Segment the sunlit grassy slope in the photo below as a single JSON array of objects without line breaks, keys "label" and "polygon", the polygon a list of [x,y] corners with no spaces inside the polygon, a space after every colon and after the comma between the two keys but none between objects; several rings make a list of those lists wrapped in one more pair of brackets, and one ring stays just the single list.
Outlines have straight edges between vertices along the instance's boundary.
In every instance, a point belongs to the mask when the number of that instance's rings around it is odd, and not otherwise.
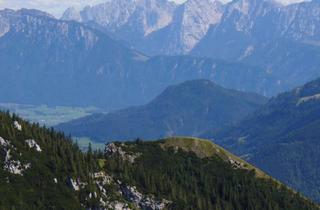
[{"label": "sunlit grassy slope", "polygon": [[263,178],[270,178],[270,176],[269,176],[259,169],[251,165],[245,161],[227,151],[221,147],[208,140],[201,139],[197,138],[185,137],[172,137],[164,140],[161,144],[163,148],[168,148],[172,147],[182,149],[183,151],[195,153],[198,157],[202,158],[211,157],[215,155],[219,156],[221,158],[226,161],[234,160],[235,161],[242,164],[244,168],[255,171],[257,176]]}]

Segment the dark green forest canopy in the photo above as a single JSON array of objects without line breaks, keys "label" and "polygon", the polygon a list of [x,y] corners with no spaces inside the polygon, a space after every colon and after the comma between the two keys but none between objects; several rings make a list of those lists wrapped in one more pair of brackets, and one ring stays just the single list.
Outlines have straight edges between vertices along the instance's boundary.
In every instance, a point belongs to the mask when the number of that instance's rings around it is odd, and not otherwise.
[{"label": "dark green forest canopy", "polygon": [[[201,158],[195,154],[195,151],[187,151],[188,146],[183,145],[181,138],[179,144],[172,145],[172,139],[158,142],[143,142],[129,143],[122,147],[129,153],[140,155],[133,164],[118,156],[107,157],[107,171],[111,172],[114,176],[130,185],[135,186],[142,192],[164,198],[172,202],[169,209],[212,209],[237,210],[241,209],[252,210],[262,209],[279,210],[296,210],[319,209],[318,207],[286,187],[270,178],[259,178],[256,174],[255,169],[247,170],[248,166],[244,165],[244,169],[235,169],[230,163],[225,161],[222,156],[216,153]],[[208,143],[198,140],[191,140],[197,144]],[[190,145],[190,138],[185,142]],[[210,154],[210,152],[201,154]]]},{"label": "dark green forest canopy", "polygon": [[[319,209],[316,205],[273,180],[256,174],[256,169],[224,150],[210,143],[195,139],[179,138],[156,142],[135,142],[114,144],[123,149],[124,153],[120,155],[103,154],[99,152],[93,152],[90,148],[87,153],[81,152],[76,144],[72,143],[71,139],[63,134],[36,124],[31,124],[14,115],[7,113],[0,112],[0,136],[3,140],[0,149],[0,209],[91,209],[103,209],[101,199],[105,199],[104,202],[120,202],[125,206],[131,209],[142,209],[140,205],[133,202],[123,192],[119,193],[124,187],[135,186],[142,196],[148,196],[157,200],[165,200],[169,201],[164,209],[194,209],[255,210],[260,209],[273,210],[312,210]],[[9,148],[11,161],[20,161],[22,166],[30,164],[21,174],[9,172],[5,167],[8,163],[7,156]],[[34,139],[42,151],[37,151],[25,144],[28,139]],[[97,179],[92,177],[98,173],[110,182],[100,186]],[[239,161],[241,167],[236,167],[228,158]],[[134,161],[124,158],[123,154],[129,154],[134,157]],[[76,180],[79,185],[77,191],[70,180]],[[112,207],[107,207],[103,207],[107,209],[115,209]]]},{"label": "dark green forest canopy", "polygon": [[[5,149],[3,145],[0,146],[0,209],[81,209],[80,201],[82,192],[74,192],[67,183],[68,179],[76,177],[80,179],[84,182],[90,182],[89,172],[93,170],[96,166],[95,162],[86,155],[82,153],[76,145],[72,143],[70,138],[61,133],[54,132],[53,129],[49,129],[35,124],[31,124],[14,115],[7,113],[0,112],[0,136],[12,145],[10,153],[13,159],[21,161],[22,164],[30,164],[30,168],[24,171],[23,175],[19,175],[10,173],[4,169],[5,159]],[[28,139],[34,139],[39,145],[42,151],[36,152],[28,147],[24,142]],[[15,122],[19,123],[21,130],[15,128]],[[90,186],[89,184],[84,191],[89,190]],[[57,183],[53,182],[56,178]]]}]

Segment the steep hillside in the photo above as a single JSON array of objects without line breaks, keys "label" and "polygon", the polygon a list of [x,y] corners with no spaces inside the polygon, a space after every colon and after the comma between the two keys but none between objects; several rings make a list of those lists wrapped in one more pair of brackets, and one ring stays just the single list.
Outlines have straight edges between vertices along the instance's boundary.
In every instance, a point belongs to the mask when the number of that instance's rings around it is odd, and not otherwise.
[{"label": "steep hillside", "polygon": [[[89,209],[105,209],[109,210],[120,209],[127,210],[132,209],[142,209],[130,199],[125,190],[113,178],[104,172],[103,167],[105,161],[103,152],[94,152],[89,148],[88,153],[82,153],[77,146],[61,133],[57,133],[50,129],[40,127],[36,124],[31,124],[14,115],[7,113],[0,112],[0,122],[1,120],[0,132],[0,209],[6,210],[13,209],[68,209],[72,210]],[[140,201],[147,206],[153,200],[147,200],[150,202]],[[153,202],[154,205],[162,205]],[[160,208],[152,207],[154,210]]]},{"label": "steep hillside", "polygon": [[106,149],[107,153],[106,159],[108,163],[106,166],[107,171],[112,171],[113,176],[134,187],[133,190],[149,193],[154,195],[158,198],[162,198],[167,204],[167,209],[194,209],[205,210],[209,209],[252,210],[266,210],[285,209],[296,210],[319,209],[290,190],[269,178],[265,174],[239,159],[217,146],[209,142],[197,139],[183,138],[174,138],[151,143],[138,141],[134,143],[120,144],[121,143],[107,145]]},{"label": "steep hillside", "polygon": [[179,85],[169,87],[157,97],[149,103],[143,106],[131,108],[114,112],[106,115],[100,114],[96,114],[56,126],[67,133],[71,133],[73,136],[84,137],[89,137],[95,140],[101,141],[112,140],[124,140],[137,138],[150,139],[155,139],[174,135],[193,136],[197,136],[210,128],[219,128],[234,123],[254,111],[266,102],[266,98],[255,94],[247,93],[233,90],[225,89],[207,80],[196,80],[183,83]]},{"label": "steep hillside", "polygon": [[[24,121],[17,117],[1,112],[0,117],[1,124],[0,131],[0,209],[48,209],[52,208],[63,209],[80,209],[84,206],[94,206],[94,200],[85,200],[89,192],[96,190],[95,186],[88,184],[90,180],[89,172],[93,172],[97,166],[94,160],[88,160],[89,156],[81,153],[77,146],[71,143],[71,140],[60,133],[56,133],[51,130]],[[79,191],[76,183],[81,180],[86,185]]]},{"label": "steep hillside", "polygon": [[255,67],[237,63],[231,63],[212,59],[196,58],[188,56],[182,56],[170,57],[162,56],[150,58],[127,48],[103,33],[75,22],[68,22],[54,19],[48,14],[33,10],[1,10],[0,15],[0,29],[1,33],[0,40],[0,77],[2,78],[0,86],[0,102],[40,105],[39,104],[70,106],[94,106],[104,108],[108,110],[124,108],[133,105],[141,105],[151,100],[168,86],[193,79],[210,79],[225,87],[269,94],[278,88],[275,80],[268,76],[267,72]]},{"label": "steep hillside", "polygon": [[219,132],[212,132],[204,136],[213,138],[220,144],[239,155],[246,158],[252,163],[256,165],[278,179],[318,201],[320,200],[319,188],[320,184],[318,179],[320,175],[319,165],[320,159],[319,129],[320,127],[320,80],[316,80],[290,92],[282,94],[273,99],[260,110],[237,125]]},{"label": "steep hillside", "polygon": [[[0,131],[0,209],[12,209],[120,209],[124,210],[143,209],[157,210],[166,209],[195,209],[204,209],[208,206],[216,206],[220,208],[227,206],[231,209],[254,209],[254,207],[268,205],[265,209],[281,206],[289,207],[289,209],[306,209],[314,210],[319,208],[315,205],[287,189],[270,180],[260,171],[222,149],[210,143],[192,139],[174,139],[153,143],[143,143],[139,140],[135,143],[117,144],[110,144],[106,146],[105,153],[88,151],[85,155],[65,136],[50,129],[42,128],[35,124],[31,124],[13,115],[1,112],[0,117],[1,124]],[[163,163],[167,167],[154,168],[155,164]],[[270,195],[266,198],[260,199],[259,194]],[[187,152],[195,151],[199,157]],[[212,193],[215,195],[214,200],[209,199]],[[184,152],[177,151],[180,146]],[[240,194],[239,187],[244,187]],[[193,176],[198,173],[204,176]],[[253,171],[253,169],[257,171],[257,177]],[[171,175],[174,179],[166,179]],[[249,201],[241,199],[249,197]],[[196,193],[190,194],[190,189]],[[197,203],[190,202],[196,199]]]}]

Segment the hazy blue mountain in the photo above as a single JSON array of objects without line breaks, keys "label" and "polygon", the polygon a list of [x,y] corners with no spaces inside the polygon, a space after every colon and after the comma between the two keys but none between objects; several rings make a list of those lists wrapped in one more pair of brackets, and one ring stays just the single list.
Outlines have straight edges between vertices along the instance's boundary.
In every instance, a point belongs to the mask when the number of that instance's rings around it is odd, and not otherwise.
[{"label": "hazy blue mountain", "polygon": [[[196,56],[216,58],[236,62],[242,62],[251,65],[258,66],[277,80],[277,91],[270,93],[274,95],[294,88],[320,76],[318,68],[320,64],[320,24],[319,20],[320,10],[320,3],[316,0],[289,5],[285,6],[270,0],[235,0],[223,5],[219,0],[189,0],[180,5],[173,5],[168,9],[169,2],[164,0],[157,3],[157,7],[150,8],[146,5],[155,5],[154,0],[136,0],[129,3],[125,6],[119,7],[119,1],[111,1],[106,4],[101,4],[76,12],[70,9],[65,12],[64,19],[78,20],[89,25],[110,34],[128,45],[149,55],[156,55],[163,54],[170,55],[191,54]],[[139,22],[154,19],[145,15],[146,10],[157,14],[156,23],[162,22],[162,26],[147,34]],[[117,16],[110,24],[111,8],[115,8]],[[122,27],[129,31],[130,37]],[[163,21],[159,21],[164,17],[169,17]],[[137,10],[140,6],[144,9]],[[94,16],[90,19],[85,17]]]},{"label": "hazy blue mountain", "polygon": [[108,114],[96,114],[58,125],[57,128],[78,137],[87,137],[102,142],[115,139],[120,140],[135,139],[133,138],[153,139],[162,138],[168,136],[197,136],[210,128],[220,128],[238,121],[261,106],[267,99],[256,94],[247,93],[233,90],[225,89],[207,80],[196,80],[186,82],[179,85],[169,87],[162,93],[148,104],[142,106],[125,109]]},{"label": "hazy blue mountain", "polygon": [[224,7],[220,1],[212,0],[190,0],[181,5],[177,5],[167,0],[123,0],[121,1],[115,0],[93,6],[89,6],[80,11],[70,8],[66,10],[62,17],[65,20],[73,20],[82,22],[98,28],[106,32],[111,32],[119,39],[126,41],[128,45],[132,46],[137,49],[144,52],[149,55],[154,55],[165,54],[169,55],[186,54],[205,36],[210,26],[219,23]]},{"label": "hazy blue mountain", "polygon": [[217,142],[239,155],[246,158],[252,163],[261,168],[269,174],[300,191],[304,193],[315,200],[320,201],[320,194],[319,190],[320,184],[319,180],[320,172],[319,168],[320,158],[320,144],[319,140],[320,134],[320,80],[316,80],[294,90],[280,95],[272,99],[263,107],[246,119],[242,121],[236,126],[219,131],[207,133],[205,136],[213,138]]},{"label": "hazy blue mountain", "polygon": [[198,58],[187,56],[180,56],[170,57],[166,56],[148,57],[134,50],[130,50],[100,31],[92,29],[78,23],[57,20],[45,13],[33,10],[2,10],[0,18],[0,31],[2,31],[0,39],[0,77],[2,78],[0,86],[0,101],[24,104],[40,104],[74,106],[95,106],[110,109],[117,109],[145,103],[149,101],[170,85],[194,79],[209,79],[225,87],[242,90],[270,94],[277,89],[276,81],[261,69],[251,66],[212,59]]},{"label": "hazy blue mountain", "polygon": [[85,7],[82,11],[78,11],[74,8],[70,8],[66,10],[61,19],[66,20],[73,20],[82,22],[101,29],[106,32],[110,32],[116,35],[117,39],[125,40],[128,44],[134,46],[137,50],[143,44],[142,42],[144,38],[153,32],[161,29],[167,26],[172,20],[174,11],[177,6],[175,3],[164,0],[112,0],[97,5]]},{"label": "hazy blue mountain", "polygon": [[[210,49],[210,45],[208,46],[207,38],[203,40],[204,37],[211,37],[214,44],[226,45],[231,54],[224,55],[233,58],[239,58],[244,52],[252,41],[264,41],[278,39],[287,39],[319,46],[320,36],[319,23],[318,18],[320,11],[319,1],[317,0],[284,6],[274,1],[266,0],[235,0],[223,5],[219,0],[189,0],[179,6],[166,0],[157,1],[155,0],[141,0],[119,1],[111,0],[106,3],[98,4],[94,6],[89,6],[80,11],[71,8],[67,9],[61,19],[80,21],[84,23],[94,23],[108,31],[113,32],[120,38],[128,42],[135,47],[147,53],[162,54],[182,54],[189,53],[192,49],[196,48],[195,51],[200,53],[206,47]],[[238,45],[233,53],[229,45]],[[198,42],[201,47],[196,47],[197,46]],[[144,47],[142,43],[149,47]],[[128,36],[128,31],[131,36]],[[218,40],[219,37],[223,39]]]},{"label": "hazy blue mountain", "polygon": [[[135,51],[129,50],[102,33],[85,27],[75,22],[66,22],[57,20],[44,13],[32,10],[20,10],[16,12],[9,10],[1,10],[0,22],[5,26],[6,32],[0,38],[0,59],[1,95],[0,100],[4,102],[15,102],[28,104],[75,105],[92,105],[103,106],[101,105],[116,106],[120,105],[118,97],[126,97],[128,87],[121,87],[121,82],[134,70],[134,66],[146,57]],[[117,88],[118,95],[113,92],[115,84],[119,84]],[[113,101],[108,100],[109,97],[113,97]],[[109,82],[113,80],[113,84]]]},{"label": "hazy blue mountain", "polygon": [[238,0],[226,5],[225,11],[219,24],[211,27],[209,31],[197,46],[193,50],[192,54],[223,59],[231,61],[239,61],[258,66],[263,68],[277,79],[280,86],[282,86],[283,90],[287,90],[303,84],[320,76],[319,65],[320,67],[320,46],[319,48],[320,35],[318,18],[320,14],[320,5],[319,1],[306,2],[287,6],[280,5],[272,1],[260,0]]}]

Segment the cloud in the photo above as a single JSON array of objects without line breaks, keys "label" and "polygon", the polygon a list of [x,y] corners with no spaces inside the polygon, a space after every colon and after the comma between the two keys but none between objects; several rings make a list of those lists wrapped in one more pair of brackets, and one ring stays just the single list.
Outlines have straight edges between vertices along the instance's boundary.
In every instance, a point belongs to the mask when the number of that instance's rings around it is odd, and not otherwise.
[{"label": "cloud", "polygon": [[[108,0],[0,0],[0,9],[3,8],[10,8],[14,9],[27,8],[37,9],[46,11],[56,16],[56,17],[60,17],[64,10],[69,7],[72,6],[79,8],[81,8],[87,5],[91,5],[104,2]],[[304,1],[302,0],[276,0],[278,1],[285,4],[294,3]],[[172,0],[178,3],[182,3],[187,0]],[[229,0],[220,0],[226,2],[231,1]]]},{"label": "cloud", "polygon": [[285,4],[286,5],[294,3],[297,3],[305,1],[306,0],[278,0],[279,2]]},{"label": "cloud", "polygon": [[[286,5],[289,4],[301,2],[306,1],[304,0],[275,0],[281,3]],[[173,0],[176,1],[178,3],[182,3],[186,1],[187,0]],[[226,3],[232,1],[230,0],[219,0]]]},{"label": "cloud", "polygon": [[75,7],[80,8],[86,5],[91,5],[107,1],[105,0],[0,0],[0,8],[5,8],[18,9],[22,8],[37,9],[46,11],[56,16],[60,16],[65,9],[71,6]]}]

